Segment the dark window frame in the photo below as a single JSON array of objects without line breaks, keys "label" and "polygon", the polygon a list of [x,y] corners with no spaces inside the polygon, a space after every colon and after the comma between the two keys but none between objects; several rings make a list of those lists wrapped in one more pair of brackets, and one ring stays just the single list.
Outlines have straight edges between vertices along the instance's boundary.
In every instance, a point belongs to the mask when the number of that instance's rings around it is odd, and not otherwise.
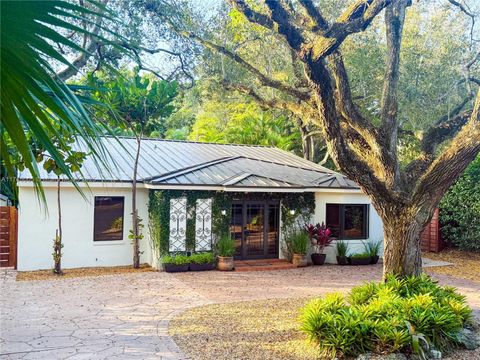
[{"label": "dark window frame", "polygon": [[[123,241],[124,239],[124,235],[125,213],[125,197],[123,196],[95,196],[94,199],[94,207],[93,216],[94,220],[93,233],[93,241],[96,242],[102,242]],[[96,230],[95,232],[97,222],[97,218],[95,209],[97,205],[97,198],[109,198],[113,199],[114,198],[121,199],[122,201],[122,218],[121,235],[119,238],[111,239],[97,239],[96,236]]]},{"label": "dark window frame", "polygon": [[[327,219],[328,209],[328,205],[338,206],[339,210],[339,228],[340,226],[339,233],[340,233],[338,239],[345,240],[365,240],[369,238],[369,222],[370,208],[370,204],[348,203],[327,203],[325,208],[326,210],[325,216],[325,220]],[[364,217],[363,229],[364,237],[345,237],[345,208],[349,206],[363,207]]]}]

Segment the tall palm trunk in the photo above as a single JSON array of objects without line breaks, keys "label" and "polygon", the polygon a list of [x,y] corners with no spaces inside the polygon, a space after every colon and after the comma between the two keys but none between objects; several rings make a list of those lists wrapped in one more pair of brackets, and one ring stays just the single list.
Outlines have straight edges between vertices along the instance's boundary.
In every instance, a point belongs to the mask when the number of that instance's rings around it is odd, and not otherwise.
[{"label": "tall palm trunk", "polygon": [[133,238],[133,268],[140,268],[140,255],[139,236],[138,211],[136,203],[137,187],[137,179],[138,165],[141,147],[142,133],[136,137],[137,143],[137,149],[135,158],[133,175],[132,186],[132,216]]}]

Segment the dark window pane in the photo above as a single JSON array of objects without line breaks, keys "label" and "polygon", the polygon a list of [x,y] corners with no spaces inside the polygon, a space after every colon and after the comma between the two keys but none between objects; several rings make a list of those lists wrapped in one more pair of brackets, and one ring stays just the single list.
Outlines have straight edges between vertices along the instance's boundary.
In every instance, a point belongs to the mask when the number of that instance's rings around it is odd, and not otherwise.
[{"label": "dark window pane", "polygon": [[366,239],[366,205],[344,205],[344,239]]},{"label": "dark window pane", "polygon": [[327,204],[326,209],[326,226],[330,229],[332,233],[332,237],[339,238],[340,236],[340,205],[338,204]]},{"label": "dark window pane", "polygon": [[278,246],[279,242],[278,235],[279,207],[277,204],[268,204],[268,225],[267,230],[268,252],[269,255],[276,255],[278,252]]},{"label": "dark window pane", "polygon": [[124,197],[95,197],[94,220],[94,241],[99,241],[122,240],[123,238]]},{"label": "dark window pane", "polygon": [[230,231],[231,237],[235,242],[235,255],[240,257],[242,248],[241,249],[242,243],[243,221],[243,208],[242,204],[233,204],[231,210],[231,216]]}]

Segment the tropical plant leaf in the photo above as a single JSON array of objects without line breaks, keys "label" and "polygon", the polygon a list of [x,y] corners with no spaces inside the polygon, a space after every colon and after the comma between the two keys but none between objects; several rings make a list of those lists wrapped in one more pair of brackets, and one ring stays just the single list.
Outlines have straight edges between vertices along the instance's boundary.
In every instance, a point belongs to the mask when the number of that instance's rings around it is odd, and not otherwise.
[{"label": "tropical plant leaf", "polygon": [[[11,154],[17,154],[22,163],[31,174],[35,188],[43,201],[45,200],[37,163],[37,156],[32,151],[31,142],[36,143],[46,150],[63,174],[79,188],[76,181],[57,148],[58,144],[67,146],[62,139],[62,134],[68,133],[80,138],[94,158],[105,164],[106,155],[98,136],[105,131],[101,126],[90,119],[82,104],[87,98],[76,96],[74,90],[58,79],[50,63],[54,60],[67,65],[72,65],[52,44],[57,43],[77,51],[86,51],[58,31],[64,29],[101,39],[105,43],[116,46],[113,42],[76,25],[74,20],[81,20],[86,23],[93,23],[86,16],[92,16],[112,20],[111,15],[104,5],[92,0],[87,1],[88,7],[62,1],[1,1],[0,80],[2,84],[1,103],[0,147],[2,151],[2,163],[8,175],[14,177],[17,166]],[[107,30],[112,35],[119,36]]]}]

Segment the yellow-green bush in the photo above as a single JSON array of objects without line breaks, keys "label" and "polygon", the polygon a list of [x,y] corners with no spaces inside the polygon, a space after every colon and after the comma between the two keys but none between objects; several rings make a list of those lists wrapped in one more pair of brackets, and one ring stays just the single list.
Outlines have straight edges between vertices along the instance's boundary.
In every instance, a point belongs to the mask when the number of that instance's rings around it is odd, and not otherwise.
[{"label": "yellow-green bush", "polygon": [[369,283],[352,289],[348,295],[333,293],[322,298],[313,300],[303,308],[300,319],[301,327],[318,346],[323,355],[328,357],[343,356],[355,356],[368,352],[388,353],[393,352],[415,352],[418,348],[418,338],[421,337],[437,349],[446,350],[457,346],[457,334],[471,319],[472,313],[463,296],[457,293],[454,288],[440,286],[426,275],[401,279],[391,276],[383,283]]}]

